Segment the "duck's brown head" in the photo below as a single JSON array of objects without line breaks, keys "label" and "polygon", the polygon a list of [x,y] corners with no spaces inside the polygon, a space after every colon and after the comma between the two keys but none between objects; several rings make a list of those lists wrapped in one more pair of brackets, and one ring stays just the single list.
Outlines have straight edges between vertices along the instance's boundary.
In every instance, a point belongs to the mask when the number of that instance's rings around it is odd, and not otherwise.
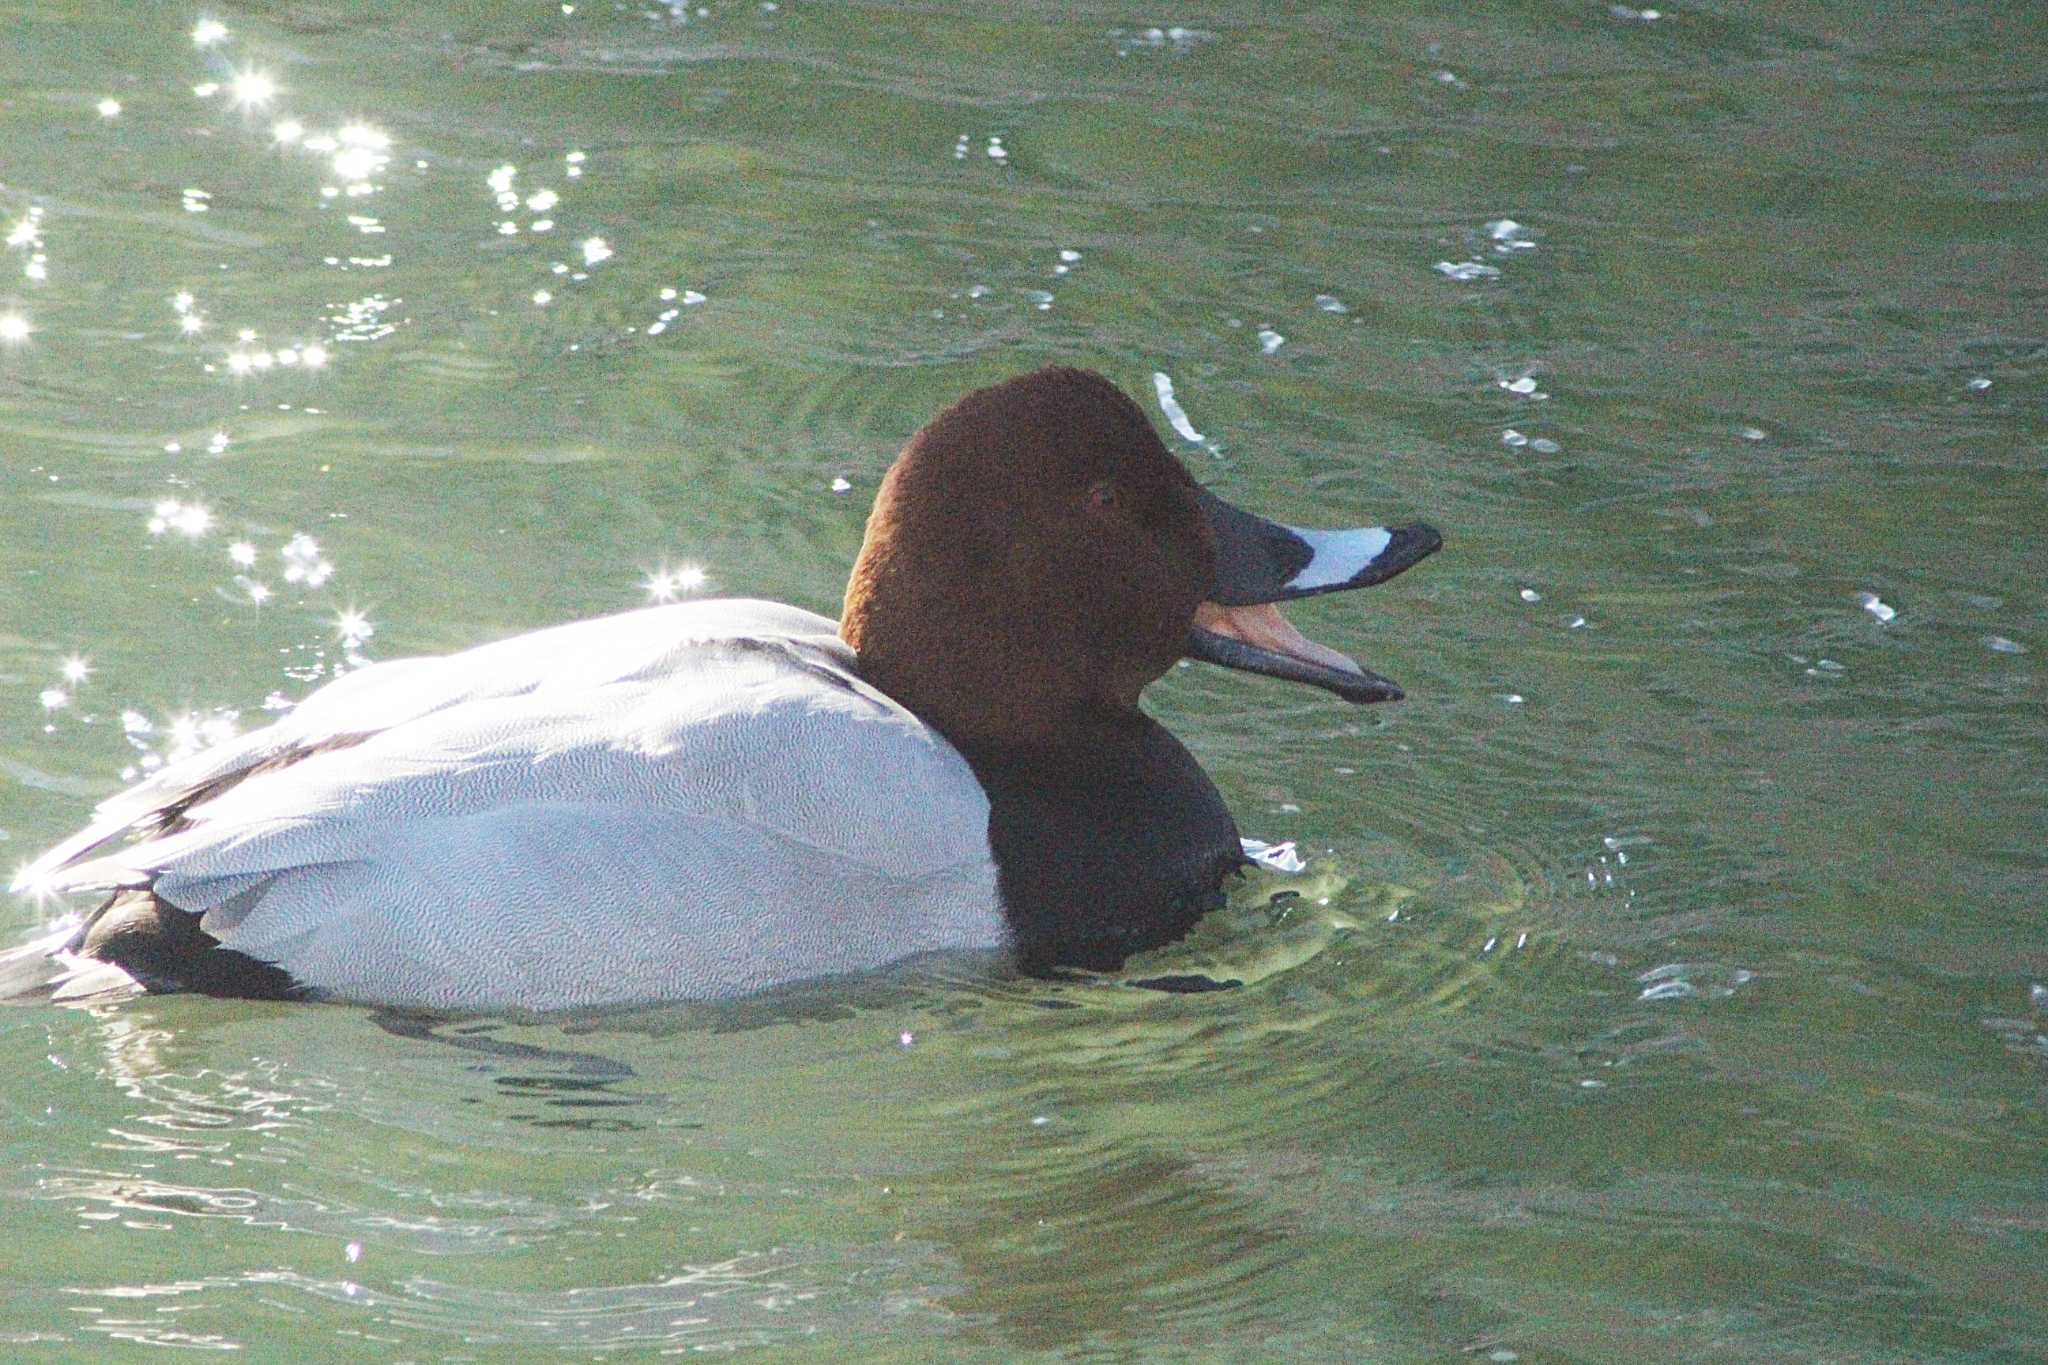
[{"label": "duck's brown head", "polygon": [[1056,739],[1082,716],[1133,709],[1141,689],[1185,655],[1320,686],[1356,701],[1397,699],[1399,688],[1293,630],[1271,603],[1385,580],[1439,548],[1440,536],[1426,525],[1310,533],[1241,512],[1202,489],[1166,449],[1140,408],[1100,374],[1056,366],[968,394],[915,433],[882,482],[846,595],[841,629],[868,679],[955,740],[1021,743]]}]

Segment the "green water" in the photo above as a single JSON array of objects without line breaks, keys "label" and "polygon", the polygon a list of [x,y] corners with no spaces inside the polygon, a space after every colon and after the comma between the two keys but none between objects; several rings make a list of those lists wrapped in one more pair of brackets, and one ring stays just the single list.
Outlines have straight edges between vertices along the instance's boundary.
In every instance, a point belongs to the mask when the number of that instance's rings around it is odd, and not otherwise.
[{"label": "green water", "polygon": [[[879,473],[922,417],[972,386],[1057,358],[1105,370],[1155,412],[1163,373],[1201,441],[1168,435],[1193,470],[1236,500],[1295,523],[1427,517],[1450,548],[1395,586],[1302,605],[1295,619],[1407,685],[1410,701],[1372,711],[1216,669],[1180,669],[1149,694],[1258,838],[1297,841],[1306,871],[1260,875],[1156,968],[1238,976],[1241,991],[1173,997],[1108,985],[917,978],[750,1006],[404,1035],[359,1010],[182,999],[0,1011],[0,1340],[9,1359],[99,1359],[154,1343],[309,1357],[438,1361],[734,1348],[790,1359],[2015,1360],[2048,1357],[2048,920],[2044,424],[2048,351],[2048,21],[2036,4],[1315,6],[711,4],[84,5],[68,0],[0,13],[0,708],[0,868],[67,832],[125,773],[224,724],[246,729],[345,662],[454,647],[647,601],[649,580],[695,565],[705,586],[833,610]],[[64,909],[0,902],[7,942]]]}]

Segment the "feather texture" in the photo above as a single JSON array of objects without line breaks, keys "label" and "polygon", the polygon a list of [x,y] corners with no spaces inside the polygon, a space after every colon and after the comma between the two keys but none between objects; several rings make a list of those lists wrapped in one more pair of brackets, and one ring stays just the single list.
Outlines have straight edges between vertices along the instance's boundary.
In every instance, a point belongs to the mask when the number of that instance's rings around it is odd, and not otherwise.
[{"label": "feather texture", "polygon": [[[966,763],[934,729],[859,679],[831,620],[777,603],[716,601],[661,607],[547,629],[453,655],[373,665],[318,691],[274,726],[174,765],[102,805],[90,826],[27,868],[20,883],[48,892],[150,886],[161,903],[195,915],[222,947],[277,965],[318,995],[445,1008],[561,1007],[738,995],[787,981],[871,968],[923,952],[1007,946],[988,838],[988,800]],[[101,850],[129,830],[141,841]]]}]

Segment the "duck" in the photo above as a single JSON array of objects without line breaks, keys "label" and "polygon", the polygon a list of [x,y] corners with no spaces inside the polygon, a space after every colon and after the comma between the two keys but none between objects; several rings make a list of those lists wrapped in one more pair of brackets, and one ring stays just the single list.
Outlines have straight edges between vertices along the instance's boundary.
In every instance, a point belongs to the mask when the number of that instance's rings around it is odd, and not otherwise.
[{"label": "duck", "polygon": [[1023,975],[1116,970],[1133,955],[1176,941],[1214,907],[1248,860],[1225,801],[1188,749],[1139,706],[1141,692],[1185,657],[1325,691],[1355,704],[1400,700],[1398,685],[1295,629],[1278,603],[1386,582],[1442,546],[1431,525],[1320,530],[1281,525],[1235,507],[1196,482],[1130,396],[1097,372],[1049,366],[967,394],[917,430],[882,478],[838,618],[750,598],[679,602],[544,628],[445,655],[372,663],[324,684],[271,725],[170,764],[99,806],[88,824],[21,870],[15,891],[100,898],[90,914],[8,954],[8,980],[35,966],[50,998],[120,990],[336,1001],[428,1011],[558,1010],[728,999],[948,953],[988,954]]}]

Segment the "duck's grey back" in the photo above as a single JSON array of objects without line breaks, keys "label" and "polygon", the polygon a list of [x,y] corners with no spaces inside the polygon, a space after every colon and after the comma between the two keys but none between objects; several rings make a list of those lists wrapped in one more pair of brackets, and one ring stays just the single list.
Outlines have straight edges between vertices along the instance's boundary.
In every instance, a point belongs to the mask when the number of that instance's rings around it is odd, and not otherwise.
[{"label": "duck's grey back", "polygon": [[[250,737],[226,768],[309,749],[307,756],[248,776],[186,810],[183,828],[42,875],[53,890],[149,884],[160,901],[191,913],[223,947],[277,965],[316,994],[442,1008],[555,1008],[740,995],[789,981],[871,968],[923,952],[1008,945],[988,840],[988,801],[967,765],[939,733],[859,679],[831,620],[776,603],[722,600],[658,608],[564,626],[449,656],[374,666],[311,697],[273,733]],[[204,782],[220,780],[223,758],[201,755],[189,779],[153,780],[151,798],[115,797],[94,829],[102,840]]]}]

